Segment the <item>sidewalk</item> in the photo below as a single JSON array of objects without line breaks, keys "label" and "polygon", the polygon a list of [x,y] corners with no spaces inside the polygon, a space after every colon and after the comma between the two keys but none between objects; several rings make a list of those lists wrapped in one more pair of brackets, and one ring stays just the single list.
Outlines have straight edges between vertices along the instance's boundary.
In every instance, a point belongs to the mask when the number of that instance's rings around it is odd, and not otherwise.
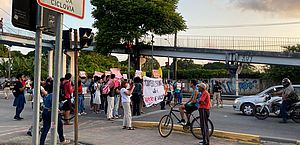
[{"label": "sidewalk", "polygon": [[[191,134],[186,134],[173,132],[168,138],[163,138],[159,135],[157,130],[151,130],[137,129],[132,131],[126,130],[121,130],[122,126],[120,120],[113,122],[106,121],[102,120],[96,121],[90,121],[81,123],[80,127],[80,131],[79,138],[80,144],[106,145],[167,145],[195,145],[199,144],[199,140],[195,139]],[[5,142],[2,140],[0,144],[4,144],[27,145],[31,145],[31,137],[24,135],[19,135],[21,136],[11,138]],[[214,138],[211,138],[211,144],[214,145],[246,145],[246,144]],[[65,132],[66,138],[73,140],[73,130],[68,127]],[[50,134],[48,134],[48,139],[50,138]]]}]

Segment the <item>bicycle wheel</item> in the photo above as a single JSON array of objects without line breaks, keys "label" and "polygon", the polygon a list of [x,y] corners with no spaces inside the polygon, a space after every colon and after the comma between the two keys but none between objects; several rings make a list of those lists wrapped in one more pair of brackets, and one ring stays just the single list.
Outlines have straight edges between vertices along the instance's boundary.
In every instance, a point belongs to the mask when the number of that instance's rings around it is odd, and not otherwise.
[{"label": "bicycle wheel", "polygon": [[[192,122],[191,127],[191,131],[194,137],[196,137],[198,139],[202,139],[202,136],[200,124],[200,117],[196,117]],[[214,131],[214,127],[212,122],[209,118],[208,120],[209,136],[213,136],[212,135]]]},{"label": "bicycle wheel", "polygon": [[164,115],[160,120],[158,128],[159,132],[159,134],[163,137],[168,137],[171,133],[173,129],[173,118],[172,120],[171,116],[167,115]]}]

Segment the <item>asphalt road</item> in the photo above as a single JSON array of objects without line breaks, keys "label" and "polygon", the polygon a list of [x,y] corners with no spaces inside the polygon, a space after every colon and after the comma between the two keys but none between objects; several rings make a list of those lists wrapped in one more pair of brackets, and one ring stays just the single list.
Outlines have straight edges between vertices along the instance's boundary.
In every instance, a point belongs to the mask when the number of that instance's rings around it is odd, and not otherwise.
[{"label": "asphalt road", "polygon": [[[279,124],[280,118],[271,117],[264,120],[259,120],[252,116],[244,116],[240,113],[233,111],[232,107],[230,106],[231,102],[226,102],[227,105],[221,109],[211,109],[211,119],[213,122],[216,129],[241,133],[246,133],[259,135],[264,136],[284,138],[291,139],[300,139],[300,124],[295,123],[290,120],[288,124]],[[27,130],[31,124],[32,112],[31,107],[31,103],[27,102],[25,109],[21,115],[25,119],[21,121],[14,121],[13,117],[15,113],[15,109],[12,105],[13,99],[12,95],[9,100],[2,99],[2,93],[0,92],[0,131],[0,139],[4,139],[13,136],[24,134]],[[132,118],[135,121],[159,121],[163,115],[168,113],[168,110],[159,110],[160,106],[143,109],[146,114],[144,114],[141,116]],[[85,125],[90,124],[91,120],[106,120],[104,114],[96,114],[88,111],[88,115],[84,116],[80,116],[80,125]],[[73,130],[73,126],[66,126],[65,129],[67,132]],[[88,98],[85,103],[88,104],[89,100]],[[199,113],[195,112],[196,116]],[[117,120],[121,122],[121,119]]]}]

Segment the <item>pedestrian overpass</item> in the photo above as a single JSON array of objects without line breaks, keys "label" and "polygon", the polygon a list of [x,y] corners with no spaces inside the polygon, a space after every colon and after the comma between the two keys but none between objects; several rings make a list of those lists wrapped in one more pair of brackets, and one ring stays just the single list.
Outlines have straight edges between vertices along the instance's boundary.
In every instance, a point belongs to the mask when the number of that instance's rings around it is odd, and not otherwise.
[{"label": "pedestrian overpass", "polygon": [[[266,64],[285,65],[300,66],[300,53],[292,52],[286,52],[284,47],[300,44],[300,38],[276,37],[256,37],[234,36],[178,36],[177,41],[177,47],[174,47],[174,36],[162,36],[154,38],[153,52],[151,46],[145,47],[141,49],[141,55],[148,56],[172,57],[179,58],[187,58],[204,60],[223,61],[234,61],[244,63]],[[13,28],[4,26],[5,32],[0,34],[0,43],[12,46],[17,46],[30,48],[34,48],[35,43],[34,32],[30,32],[24,33],[24,31],[17,30]],[[54,37],[43,35],[44,40],[42,44],[44,49],[48,49],[51,52],[55,45]],[[125,49],[116,49],[111,52],[116,53],[126,54]],[[151,37],[145,37],[140,40],[146,43],[151,43]],[[93,51],[93,46],[84,50]]]}]

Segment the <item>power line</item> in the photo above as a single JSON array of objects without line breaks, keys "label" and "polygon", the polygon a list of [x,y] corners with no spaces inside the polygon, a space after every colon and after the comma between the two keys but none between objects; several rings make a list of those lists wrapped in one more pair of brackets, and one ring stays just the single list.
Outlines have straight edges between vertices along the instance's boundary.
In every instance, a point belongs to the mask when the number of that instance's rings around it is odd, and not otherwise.
[{"label": "power line", "polygon": [[278,23],[274,23],[258,24],[248,24],[232,25],[215,25],[207,26],[209,25],[205,26],[188,26],[189,29],[215,29],[230,28],[234,28],[251,27],[259,27],[274,26],[291,25],[295,25],[300,24],[300,21],[296,21],[294,22],[288,22]]}]

